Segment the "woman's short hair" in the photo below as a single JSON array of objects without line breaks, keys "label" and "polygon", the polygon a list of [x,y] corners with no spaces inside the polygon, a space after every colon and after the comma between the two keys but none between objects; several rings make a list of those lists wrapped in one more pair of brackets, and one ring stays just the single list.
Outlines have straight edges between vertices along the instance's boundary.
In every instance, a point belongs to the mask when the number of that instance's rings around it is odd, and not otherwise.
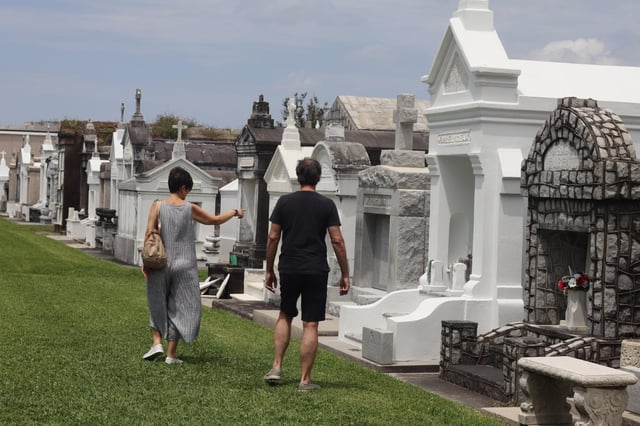
[{"label": "woman's short hair", "polygon": [[193,186],[193,181],[191,176],[189,172],[181,167],[175,167],[169,172],[168,183],[170,193],[175,193],[179,191],[182,186],[186,186],[186,187],[190,192]]},{"label": "woman's short hair", "polygon": [[320,179],[321,173],[321,167],[320,163],[316,160],[310,157],[306,157],[298,161],[296,168],[296,172],[298,181],[300,185],[307,185],[316,186]]}]

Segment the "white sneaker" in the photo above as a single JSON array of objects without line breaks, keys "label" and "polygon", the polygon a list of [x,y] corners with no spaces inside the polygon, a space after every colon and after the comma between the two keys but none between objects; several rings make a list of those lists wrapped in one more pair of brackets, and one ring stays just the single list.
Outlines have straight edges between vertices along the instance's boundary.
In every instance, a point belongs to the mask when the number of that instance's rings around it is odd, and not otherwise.
[{"label": "white sneaker", "polygon": [[167,357],[165,360],[165,363],[168,364],[183,364],[184,362],[184,361],[178,358]]},{"label": "white sneaker", "polygon": [[164,353],[162,344],[158,344],[153,346],[152,346],[149,351],[144,354],[143,357],[144,360],[153,360],[159,356],[163,355]]}]

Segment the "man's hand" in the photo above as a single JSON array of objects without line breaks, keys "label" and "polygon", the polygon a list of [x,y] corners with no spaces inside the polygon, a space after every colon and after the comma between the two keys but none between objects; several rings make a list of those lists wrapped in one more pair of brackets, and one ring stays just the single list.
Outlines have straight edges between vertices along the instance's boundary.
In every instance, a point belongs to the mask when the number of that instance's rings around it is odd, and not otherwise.
[{"label": "man's hand", "polygon": [[348,276],[346,277],[342,277],[340,281],[340,289],[339,293],[341,296],[347,294],[350,288],[350,281]]},{"label": "man's hand", "polygon": [[275,274],[272,270],[271,272],[266,272],[265,279],[265,283],[264,285],[266,289],[273,293],[277,287],[277,279]]}]

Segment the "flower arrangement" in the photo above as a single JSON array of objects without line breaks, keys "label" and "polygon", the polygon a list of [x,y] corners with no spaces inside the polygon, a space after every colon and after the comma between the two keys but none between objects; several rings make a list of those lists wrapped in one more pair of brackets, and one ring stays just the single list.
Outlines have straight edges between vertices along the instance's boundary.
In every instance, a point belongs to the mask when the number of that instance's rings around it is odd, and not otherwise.
[{"label": "flower arrangement", "polygon": [[578,290],[587,291],[589,288],[589,276],[581,271],[571,272],[570,268],[570,274],[562,277],[557,284],[559,289],[563,291],[572,290]]}]

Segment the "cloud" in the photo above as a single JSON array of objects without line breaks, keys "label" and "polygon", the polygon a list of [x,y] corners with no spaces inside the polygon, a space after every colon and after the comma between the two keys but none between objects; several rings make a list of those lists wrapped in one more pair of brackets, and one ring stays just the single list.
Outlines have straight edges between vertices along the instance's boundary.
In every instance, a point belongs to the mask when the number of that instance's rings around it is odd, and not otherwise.
[{"label": "cloud", "polygon": [[353,54],[354,59],[368,61],[376,62],[383,61],[388,61],[393,56],[391,50],[388,46],[380,45],[368,45],[360,48],[356,50]]},{"label": "cloud", "polygon": [[543,61],[566,62],[587,64],[616,65],[620,62],[614,57],[611,54],[605,43],[595,38],[579,38],[575,40],[563,40],[550,42],[541,49],[531,52],[530,58]]}]

